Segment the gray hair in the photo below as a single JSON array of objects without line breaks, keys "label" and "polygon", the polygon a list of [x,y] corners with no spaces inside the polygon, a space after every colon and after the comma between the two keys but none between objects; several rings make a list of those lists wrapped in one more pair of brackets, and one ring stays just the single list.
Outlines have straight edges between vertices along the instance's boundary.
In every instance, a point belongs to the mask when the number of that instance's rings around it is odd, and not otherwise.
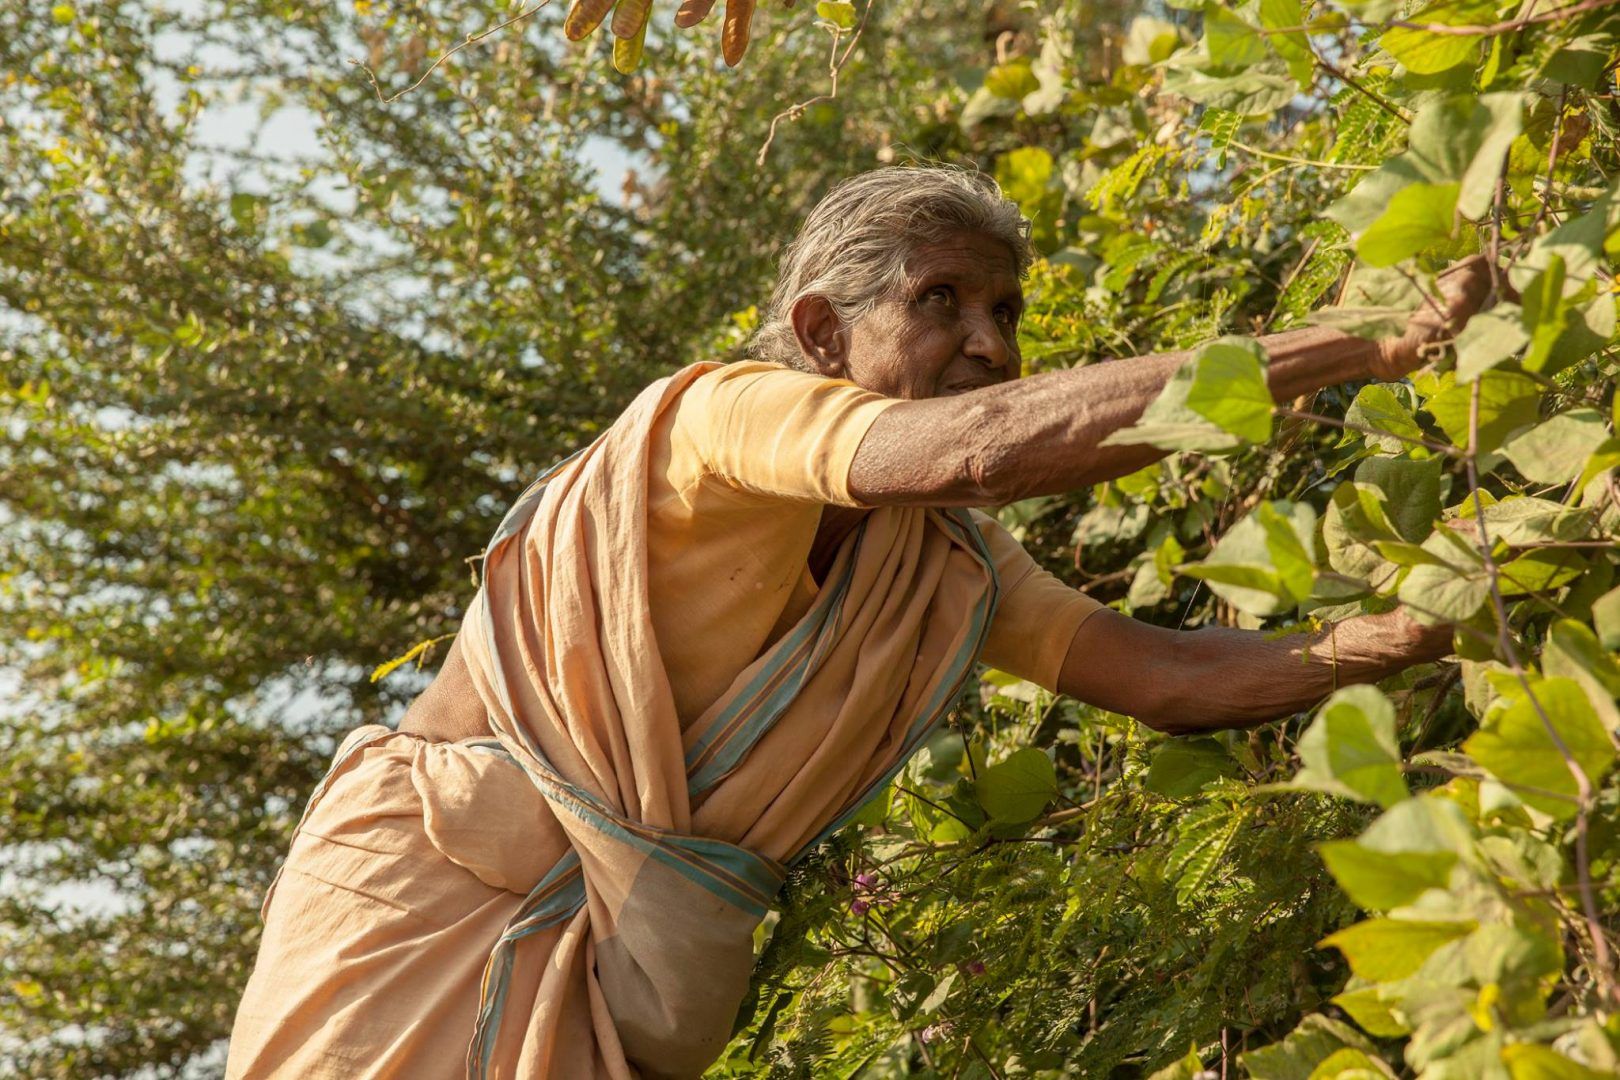
[{"label": "gray hair", "polygon": [[815,206],[782,258],[778,280],[762,322],[746,348],[751,358],[802,368],[806,366],[791,322],[791,310],[802,297],[823,296],[846,327],[853,325],[887,299],[902,294],[906,262],[920,245],[942,241],[955,232],[970,231],[1004,242],[1011,251],[1019,278],[1027,273],[1033,258],[1029,222],[990,176],[965,168],[941,165],[881,167],[837,183]]}]

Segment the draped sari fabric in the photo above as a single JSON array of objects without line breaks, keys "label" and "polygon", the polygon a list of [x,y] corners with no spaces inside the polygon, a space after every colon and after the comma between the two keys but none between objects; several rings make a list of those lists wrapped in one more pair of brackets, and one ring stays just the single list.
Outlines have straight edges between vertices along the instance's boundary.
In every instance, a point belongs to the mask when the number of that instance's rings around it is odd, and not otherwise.
[{"label": "draped sari fabric", "polygon": [[[505,924],[483,946],[474,1015],[467,1015],[466,1071],[475,1077],[696,1077],[723,1051],[751,969],[753,931],[782,883],[788,864],[838,827],[898,769],[949,709],[982,646],[998,598],[994,567],[978,531],[966,512],[879,507],[845,540],[809,611],[737,677],[717,702],[685,725],[677,712],[648,613],[646,530],[650,431],[658,417],[711,365],[696,365],[650,386],[600,439],[531,486],[511,509],[484,554],[483,582],[463,625],[460,644],[495,737],[447,746],[495,779],[467,785],[465,797],[447,798],[430,777],[418,783],[425,832],[433,846],[489,884],[497,877],[514,903],[481,908],[476,931],[457,923],[455,949],[501,914]],[[382,753],[385,732],[352,740],[339,756]],[[510,850],[477,853],[498,832],[525,849],[515,871]],[[527,824],[514,836],[502,815]],[[419,933],[422,949],[438,938]]]}]

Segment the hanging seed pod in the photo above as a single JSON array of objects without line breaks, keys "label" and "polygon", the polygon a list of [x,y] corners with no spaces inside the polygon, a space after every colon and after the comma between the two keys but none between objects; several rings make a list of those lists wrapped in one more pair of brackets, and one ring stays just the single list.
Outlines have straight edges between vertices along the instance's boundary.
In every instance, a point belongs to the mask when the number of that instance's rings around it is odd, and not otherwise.
[{"label": "hanging seed pod", "polygon": [[712,9],[715,0],[684,0],[675,16],[675,25],[679,28],[684,29],[692,27],[706,18]]},{"label": "hanging seed pod", "polygon": [[618,0],[611,23],[612,33],[620,39],[642,38],[649,19],[652,0]]},{"label": "hanging seed pod", "polygon": [[[632,37],[615,37],[613,48],[613,65],[622,74],[629,74],[636,70],[642,56],[647,25],[650,20],[643,16],[639,27]],[[619,23],[618,13],[616,11],[613,29],[617,35]],[[626,5],[622,2],[619,6],[621,11]]]},{"label": "hanging seed pod", "polygon": [[613,0],[576,0],[569,12],[564,25],[564,33],[569,40],[576,41],[584,39],[601,23],[613,6]]},{"label": "hanging seed pod", "polygon": [[727,66],[736,67],[748,49],[751,21],[755,6],[755,0],[727,0],[722,35],[722,53]]}]

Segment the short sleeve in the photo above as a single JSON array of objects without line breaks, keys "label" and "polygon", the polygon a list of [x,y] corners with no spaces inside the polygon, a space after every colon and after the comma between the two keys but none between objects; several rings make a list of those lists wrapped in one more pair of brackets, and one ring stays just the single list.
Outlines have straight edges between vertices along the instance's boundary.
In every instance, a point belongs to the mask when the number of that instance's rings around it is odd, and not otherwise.
[{"label": "short sleeve", "polygon": [[1073,638],[1087,618],[1105,607],[1101,602],[1066,585],[1040,566],[1006,530],[986,515],[975,511],[973,515],[994,560],[1000,585],[1000,597],[981,658],[984,662],[1056,693],[1059,674]]},{"label": "short sleeve", "polygon": [[679,418],[708,470],[735,487],[761,495],[847,506],[861,506],[848,492],[849,469],[860,443],[877,416],[898,401],[866,390],[848,381],[828,378],[772,364],[749,362],[728,365],[698,379],[683,397]]}]

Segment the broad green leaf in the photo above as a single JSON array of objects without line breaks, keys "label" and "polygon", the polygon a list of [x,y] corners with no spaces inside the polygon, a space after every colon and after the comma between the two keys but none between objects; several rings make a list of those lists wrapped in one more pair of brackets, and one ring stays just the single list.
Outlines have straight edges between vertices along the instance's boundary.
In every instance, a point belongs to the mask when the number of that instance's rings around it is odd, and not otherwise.
[{"label": "broad green leaf", "polygon": [[1503,1047],[1500,1058],[1507,1066],[1512,1080],[1612,1080],[1612,1073],[1596,1071],[1574,1061],[1539,1043],[1521,1042]]},{"label": "broad green leaf", "polygon": [[1318,1013],[1309,1014],[1280,1042],[1241,1054],[1238,1060],[1245,1074],[1255,1080],[1308,1080],[1315,1069],[1335,1054],[1347,1048],[1371,1054],[1375,1049],[1367,1039],[1348,1025]]},{"label": "broad green leaf", "polygon": [[1620,223],[1620,200],[1616,200],[1617,187],[1611,187],[1586,213],[1567,221],[1535,239],[1526,253],[1509,267],[1509,281],[1521,292],[1528,290],[1537,276],[1548,270],[1554,257],[1562,261],[1564,268],[1563,292],[1567,296],[1578,293],[1605,263],[1605,242]]},{"label": "broad green leaf", "polygon": [[1273,403],[1266,379],[1266,353],[1258,343],[1246,338],[1223,338],[1203,347],[1193,362],[1193,378],[1185,399],[1188,407],[1224,430],[1254,443],[1264,443],[1270,439]]},{"label": "broad green leaf", "polygon": [[1481,985],[1519,980],[1536,980],[1563,970],[1563,953],[1556,938],[1511,925],[1487,924],[1474,931],[1464,944],[1463,957],[1476,981]]},{"label": "broad green leaf", "polygon": [[1210,556],[1199,563],[1181,567],[1181,573],[1207,581],[1214,592],[1241,610],[1256,615],[1274,615],[1293,608],[1310,595],[1310,582],[1315,579],[1313,562],[1315,514],[1308,504],[1280,501],[1262,504],[1225,533]]},{"label": "broad green leaf", "polygon": [[1306,1080],[1396,1080],[1397,1075],[1381,1058],[1362,1050],[1347,1047],[1333,1053],[1312,1071]]},{"label": "broad green leaf", "polygon": [[1020,58],[996,65],[986,75],[984,85],[995,96],[1006,99],[1020,99],[1040,88],[1040,83],[1028,59]]},{"label": "broad green leaf", "polygon": [[1145,785],[1151,791],[1173,797],[1188,797],[1196,794],[1207,784],[1222,777],[1236,777],[1241,774],[1238,765],[1219,742],[1213,738],[1202,737],[1189,739],[1172,739],[1154,749]]},{"label": "broad green leaf", "polygon": [[[1415,311],[1426,302],[1422,291],[1409,276],[1391,268],[1376,268],[1357,263],[1351,271],[1339,305],[1314,311],[1307,318],[1308,322],[1371,340],[1400,336]],[[1376,215],[1367,217],[1368,224]]]},{"label": "broad green leaf", "polygon": [[1400,755],[1394,727],[1394,709],[1386,697],[1373,686],[1357,685],[1334,692],[1297,743],[1302,766],[1292,781],[1294,786],[1329,792],[1390,807],[1409,797],[1400,769]]},{"label": "broad green leaf", "polygon": [[1577,785],[1564,756],[1548,730],[1549,722],[1571,757],[1595,786],[1614,760],[1614,748],[1580,685],[1572,679],[1555,677],[1532,682],[1534,701],[1522,691],[1513,696],[1508,707],[1489,716],[1486,723],[1464,745],[1464,750],[1526,803],[1561,820],[1575,815]]},{"label": "broad green leaf", "polygon": [[1240,72],[1252,66],[1267,61],[1270,56],[1270,50],[1265,40],[1256,29],[1231,9],[1216,3],[1209,3],[1204,7],[1203,40],[1213,70],[1227,72]]},{"label": "broad green leaf", "polygon": [[1391,266],[1424,250],[1449,240],[1454,230],[1459,185],[1452,183],[1437,184],[1417,183],[1400,189],[1390,200],[1386,209],[1358,238],[1356,248],[1358,256],[1371,267]]},{"label": "broad green leaf", "polygon": [[[1571,508],[1552,500],[1527,496],[1511,496],[1485,507],[1483,518],[1491,541],[1519,545],[1548,541],[1572,541],[1586,539],[1595,516],[1591,508]],[[1463,503],[1463,517],[1473,517],[1473,507],[1471,501]]]},{"label": "broad green leaf", "polygon": [[1258,9],[1261,26],[1269,32],[1266,39],[1271,48],[1288,64],[1289,70],[1302,91],[1309,90],[1315,69],[1315,57],[1310,45],[1307,32],[1301,29],[1304,19],[1301,0],[1260,0]]},{"label": "broad green leaf", "polygon": [[1335,489],[1323,519],[1323,537],[1330,566],[1340,574],[1366,581],[1376,586],[1384,586],[1392,572],[1392,566],[1374,546],[1375,541],[1396,539],[1394,528],[1388,521],[1382,493],[1378,488],[1358,483],[1344,483]]},{"label": "broad green leaf", "polygon": [[980,804],[993,821],[1012,823],[1028,821],[1038,816],[1057,792],[1056,775],[1052,761],[1044,751],[1033,747],[1026,747],[1016,751],[1004,760],[987,768],[979,777],[974,786]]},{"label": "broad green leaf", "polygon": [[[1473,547],[1449,528],[1437,528],[1423,544],[1422,551],[1435,560],[1413,566],[1400,583],[1397,595],[1416,620],[1428,624],[1465,622],[1483,607],[1489,596],[1490,581],[1483,560]],[[1380,551],[1389,554],[1388,547],[1380,546]]]},{"label": "broad green leaf", "polygon": [[1523,553],[1499,566],[1500,587],[1504,597],[1535,593],[1547,593],[1579,577],[1589,566],[1579,552],[1565,549],[1540,549]]},{"label": "broad green leaf", "polygon": [[857,14],[854,4],[848,0],[819,0],[815,8],[817,16],[828,21],[842,29],[851,29],[855,26]]},{"label": "broad green leaf", "polygon": [[1197,64],[1209,64],[1207,53],[1200,59],[1194,50],[1184,50],[1166,61],[1163,85],[1165,90],[1205,105],[1231,111],[1244,116],[1266,115],[1289,103],[1298,92],[1296,83],[1281,60],[1270,59],[1232,74],[1218,74],[1203,70]]},{"label": "broad green leaf", "polygon": [[1605,594],[1592,604],[1592,617],[1597,636],[1603,648],[1610,650],[1620,650],[1620,588],[1615,588]]},{"label": "broad green leaf", "polygon": [[1396,802],[1356,840],[1332,841],[1320,845],[1321,853],[1332,874],[1352,900],[1366,909],[1383,911],[1410,903],[1429,888],[1446,888],[1452,867],[1473,842],[1473,830],[1462,811],[1449,800],[1425,796]]},{"label": "broad green leaf", "polygon": [[1156,1071],[1149,1076],[1147,1080],[1197,1080],[1204,1071],[1202,1061],[1195,1046],[1185,1056],[1169,1065]]},{"label": "broad green leaf", "polygon": [[1152,445],[1162,449],[1213,452],[1235,449],[1244,444],[1240,438],[1220,428],[1189,407],[1186,402],[1194,379],[1193,365],[1184,363],[1173,375],[1159,395],[1149,406],[1134,426],[1112,432],[1100,445]]},{"label": "broad green leaf", "polygon": [[1445,921],[1374,918],[1351,926],[1324,939],[1318,945],[1336,947],[1345,957],[1354,973],[1366,979],[1383,982],[1404,978],[1418,970],[1435,950],[1470,933],[1477,925],[1471,921]]},{"label": "broad green leaf", "polygon": [[[1380,38],[1381,46],[1414,74],[1432,74],[1444,71],[1478,58],[1480,41],[1479,37],[1438,33],[1413,27],[1395,26],[1386,31]],[[1443,1],[1409,16],[1409,21],[1416,24],[1468,25],[1479,19],[1494,20],[1494,9],[1487,7],[1458,7]]]},{"label": "broad green leaf", "polygon": [[1353,840],[1328,841],[1320,845],[1320,853],[1329,870],[1351,900],[1363,909],[1382,912],[1409,903],[1429,888],[1445,888],[1457,857],[1448,853],[1407,853],[1389,854],[1373,851]]},{"label": "broad green leaf", "polygon": [[1573,618],[1561,618],[1551,625],[1542,654],[1542,668],[1545,676],[1571,678],[1581,686],[1601,723],[1611,733],[1620,734],[1620,664],[1614,654],[1608,651],[1591,628]]},{"label": "broad green leaf", "polygon": [[1482,372],[1507,360],[1529,343],[1529,336],[1524,329],[1520,305],[1504,301],[1491,310],[1472,317],[1457,337],[1455,347],[1457,355],[1456,378],[1459,383],[1469,383]]},{"label": "broad green leaf", "polygon": [[1341,993],[1331,999],[1332,1003],[1344,1010],[1359,1027],[1377,1038],[1393,1038],[1410,1034],[1410,1028],[1395,1014],[1388,996],[1393,992],[1374,986]]},{"label": "broad green leaf", "polygon": [[1355,483],[1371,486],[1382,492],[1388,520],[1400,537],[1413,542],[1421,542],[1429,535],[1433,522],[1440,514],[1440,480],[1443,462],[1437,457],[1419,460],[1403,457],[1373,457],[1360,462],[1355,473]]},{"label": "broad green leaf", "polygon": [[1540,371],[1548,366],[1555,345],[1568,328],[1573,315],[1565,302],[1563,287],[1565,279],[1565,264],[1562,256],[1554,254],[1550,259],[1547,268],[1533,278],[1522,294],[1521,317],[1530,341],[1523,363],[1527,370]]},{"label": "broad green leaf", "polygon": [[1457,385],[1449,374],[1441,378],[1439,391],[1428,399],[1424,405],[1452,442],[1461,448],[1468,446],[1471,395],[1476,384],[1480,389],[1478,453],[1494,451],[1517,429],[1534,423],[1538,418],[1541,393],[1539,385],[1526,375],[1498,370],[1482,372],[1475,383]]},{"label": "broad green leaf", "polygon": [[1365,443],[1387,454],[1398,454],[1409,450],[1425,438],[1410,410],[1387,384],[1375,383],[1363,387],[1357,394],[1345,416],[1346,423],[1372,429],[1381,434],[1362,434]]},{"label": "broad green leaf", "polygon": [[1609,436],[1602,414],[1591,408],[1577,408],[1553,417],[1513,437],[1503,445],[1502,451],[1526,479],[1541,484],[1564,484],[1577,477],[1590,456]]}]

